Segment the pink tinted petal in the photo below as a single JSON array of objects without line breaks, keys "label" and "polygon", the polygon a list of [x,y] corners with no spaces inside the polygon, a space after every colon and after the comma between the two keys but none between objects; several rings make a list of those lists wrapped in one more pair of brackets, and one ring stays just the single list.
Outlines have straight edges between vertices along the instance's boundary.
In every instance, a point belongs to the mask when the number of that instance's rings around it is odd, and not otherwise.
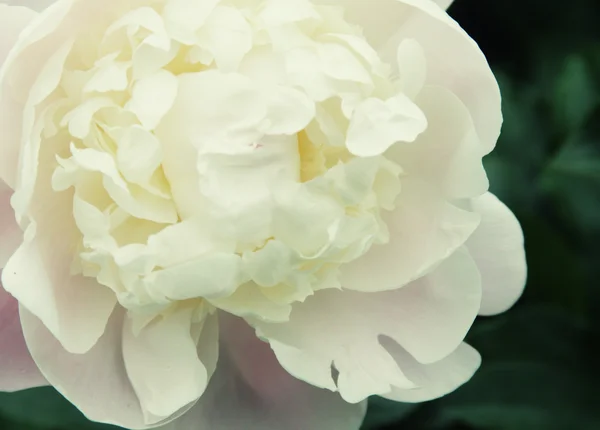
[{"label": "pink tinted petal", "polygon": [[479,215],[461,209],[447,202],[433,186],[408,176],[403,179],[401,195],[398,200],[396,209],[392,212],[384,213],[383,217],[389,229],[390,239],[388,243],[380,245],[374,245],[365,255],[354,261],[341,267],[341,283],[344,288],[364,292],[387,291],[401,287],[421,276],[442,260],[450,255],[464,243],[476,228],[480,219]]},{"label": "pink tinted petal", "polygon": [[480,315],[494,315],[508,310],[518,299],[521,295],[525,286],[527,275],[527,266],[525,253],[523,232],[518,221],[512,212],[497,197],[490,193],[486,193],[482,196],[472,200],[472,209],[482,215],[482,223],[467,242],[466,245],[479,268],[482,278],[483,297],[480,311]]},{"label": "pink tinted petal", "polygon": [[154,321],[135,334],[132,328],[130,319],[126,318],[123,336],[123,353],[127,372],[144,410],[148,413],[147,422],[153,423],[170,416],[198,399],[205,390],[216,366],[218,355],[218,323],[216,315],[209,316],[201,323],[191,324],[195,307],[181,307],[164,317]]},{"label": "pink tinted petal", "polygon": [[164,427],[160,430],[195,430],[200,429],[237,430],[241,429],[248,430],[358,430],[363,421],[366,410],[366,402],[354,405],[344,402],[337,394],[313,387],[294,378],[281,368],[268,344],[262,342],[255,337],[254,332],[244,321],[233,317],[221,315],[221,335],[222,343],[219,364],[207,390],[196,405],[183,417]]},{"label": "pink tinted petal", "polygon": [[[323,290],[294,307],[289,322],[276,324],[259,321],[252,321],[260,337],[268,340],[282,366],[293,375],[314,385],[339,391],[343,398],[350,402],[357,402],[371,395],[388,393],[394,387],[405,389],[415,388],[415,383],[404,373],[403,364],[397,362],[380,343],[380,336],[386,336],[397,342],[421,364],[430,364],[442,360],[454,351],[463,340],[479,309],[481,298],[480,277],[474,262],[465,250],[461,249],[439,265],[431,273],[397,290],[379,293],[362,293],[334,290]],[[332,364],[339,373],[336,382],[331,374]]]},{"label": "pink tinted petal", "polygon": [[419,363],[411,357],[412,356],[396,343],[388,339],[383,342],[394,358],[403,368],[408,378],[418,386],[411,390],[395,388],[389,393],[382,396],[392,400],[411,403],[427,401],[444,396],[455,390],[469,380],[480,366],[481,358],[478,352],[464,342],[453,352],[448,356],[437,362],[425,365]]},{"label": "pink tinted petal", "polygon": [[0,284],[0,391],[15,391],[48,384],[47,382],[32,359],[24,339],[19,318],[18,302],[3,289]]},{"label": "pink tinted petal", "polygon": [[120,309],[116,309],[109,322],[103,335],[92,349],[83,354],[72,354],[66,351],[39,319],[25,309],[21,307],[21,320],[26,341],[33,358],[48,381],[91,420],[122,426],[126,428],[137,429],[146,427],[139,402],[126,373],[121,346],[124,312]]},{"label": "pink tinted petal", "polygon": [[10,198],[12,194],[12,190],[6,186],[2,180],[0,180],[0,269],[3,268],[10,257],[16,250],[22,241],[22,231],[16,222],[14,212],[10,204]]}]

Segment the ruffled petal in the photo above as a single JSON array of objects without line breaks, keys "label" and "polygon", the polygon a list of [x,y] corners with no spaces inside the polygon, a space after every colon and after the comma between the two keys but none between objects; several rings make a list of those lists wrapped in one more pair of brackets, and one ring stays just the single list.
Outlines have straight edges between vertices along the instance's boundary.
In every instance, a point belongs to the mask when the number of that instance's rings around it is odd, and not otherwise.
[{"label": "ruffled petal", "polygon": [[31,0],[26,3],[42,13],[25,30],[10,51],[0,72],[0,145],[2,145],[2,157],[0,157],[0,179],[4,180],[11,188],[15,187],[22,143],[27,140],[22,135],[30,133],[33,123],[32,119],[35,105],[45,98],[55,87],[48,88],[49,82],[39,82],[40,87],[35,88],[40,72],[46,63],[84,26],[88,26],[90,17],[100,18],[106,15],[111,8],[110,3],[115,3],[119,0],[109,0],[102,2],[61,1]]},{"label": "ruffled petal", "polygon": [[437,362],[425,365],[417,362],[402,347],[388,339],[384,344],[397,362],[402,365],[405,373],[409,379],[415,383],[416,387],[410,390],[393,388],[391,392],[382,396],[386,398],[397,401],[411,403],[429,401],[443,396],[452,392],[469,380],[480,366],[481,358],[478,352],[466,343],[462,343],[457,349],[448,356]]},{"label": "ruffled petal", "polygon": [[[443,262],[426,276],[402,288],[388,292],[367,294],[335,290],[324,290],[294,306],[289,322],[276,324],[255,320],[251,321],[259,336],[269,341],[281,365],[293,375],[316,386],[339,391],[343,398],[350,402],[359,402],[371,395],[389,393],[393,388],[408,389],[417,388],[419,380],[412,381],[403,368],[403,363],[397,361],[380,343],[380,336],[386,336],[397,342],[419,363],[428,364],[438,362],[452,353],[463,340],[479,309],[481,298],[480,276],[474,263],[465,249],[461,249]],[[337,378],[332,377],[332,366],[338,372]]]},{"label": "ruffled petal", "polygon": [[476,44],[466,33],[440,6],[445,7],[449,5],[449,0],[381,0],[367,1],[345,0],[317,0],[323,4],[340,5],[346,7],[346,17],[350,20],[364,28],[365,34],[373,46],[379,50],[384,60],[395,66],[399,44],[406,39],[414,39],[421,45],[428,60],[426,84],[445,87],[458,96],[467,107],[474,121],[476,130],[486,153],[493,149],[499,136],[502,122],[501,99],[499,87],[484,55]]},{"label": "ruffled petal", "polygon": [[228,316],[221,315],[221,351],[217,370],[210,383],[208,388],[195,407],[181,418],[159,430],[196,430],[201,428],[224,430],[279,430],[283,429],[296,430],[329,430],[333,429],[358,430],[362,423],[366,410],[366,401],[353,405],[347,403],[337,394],[311,386],[289,375],[279,364],[268,344],[257,339],[253,331],[243,320]]}]

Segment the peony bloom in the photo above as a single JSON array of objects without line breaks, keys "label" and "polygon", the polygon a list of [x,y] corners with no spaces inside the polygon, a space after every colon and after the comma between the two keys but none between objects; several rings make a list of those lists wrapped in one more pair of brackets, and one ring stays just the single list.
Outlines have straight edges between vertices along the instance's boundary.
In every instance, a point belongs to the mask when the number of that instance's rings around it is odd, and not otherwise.
[{"label": "peony bloom", "polygon": [[91,419],[134,429],[160,427],[166,430],[316,430],[359,429],[371,394],[403,402],[419,402],[445,395],[467,381],[481,364],[477,351],[462,342],[475,317],[503,312],[515,302],[524,287],[526,269],[521,228],[512,213],[490,192],[481,158],[493,149],[502,125],[499,88],[480,49],[444,11],[450,1],[400,0],[28,0],[0,5],[0,265],[3,269],[0,296],[0,388],[9,391],[50,383]]}]

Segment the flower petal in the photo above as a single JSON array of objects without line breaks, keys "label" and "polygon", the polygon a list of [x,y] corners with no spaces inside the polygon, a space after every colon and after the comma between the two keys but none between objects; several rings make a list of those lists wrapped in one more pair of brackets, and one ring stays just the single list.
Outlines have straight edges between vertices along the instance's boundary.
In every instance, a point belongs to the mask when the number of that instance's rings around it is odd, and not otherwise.
[{"label": "flower petal", "polygon": [[434,2],[435,3],[445,10],[449,8],[452,4],[455,1],[453,0],[433,0]]},{"label": "flower petal", "polygon": [[448,356],[437,362],[425,365],[419,363],[407,352],[395,342],[386,339],[383,343],[387,349],[398,363],[402,365],[404,371],[408,378],[416,384],[418,388],[407,390],[393,388],[391,392],[383,395],[383,397],[396,401],[412,403],[427,401],[438,398],[450,393],[470,379],[478,368],[481,362],[481,358],[478,352],[466,343],[460,344],[458,348]]},{"label": "flower petal", "polygon": [[20,312],[24,336],[32,356],[49,383],[74,404],[91,420],[118,425],[132,429],[145,427],[143,415],[136,395],[127,376],[123,360],[121,345],[121,338],[124,314],[121,309],[116,309],[110,319],[105,332],[93,348],[84,354],[72,354],[66,351],[40,320],[21,306]]},{"label": "flower petal", "polygon": [[18,302],[5,291],[0,284],[0,391],[15,391],[48,384],[31,357],[23,336],[18,308]]},{"label": "flower petal", "polygon": [[396,64],[397,50],[403,39],[413,39],[419,42],[429,60],[427,66],[428,75],[426,84],[442,86],[449,89],[459,97],[468,108],[473,118],[478,135],[487,153],[493,149],[499,135],[502,122],[500,90],[485,57],[477,45],[456,22],[445,13],[439,6],[445,7],[450,3],[446,0],[379,0],[369,1],[343,0],[318,0],[320,3],[342,5],[347,9],[346,18],[365,28],[365,34],[373,46],[379,50],[382,58],[390,64]]},{"label": "flower petal", "polygon": [[94,279],[72,274],[72,263],[74,242],[73,232],[76,231],[72,217],[66,210],[70,210],[69,199],[73,199],[68,193],[51,195],[46,203],[46,217],[39,220],[39,224],[33,223],[28,227],[24,241],[8,261],[2,273],[2,281],[4,288],[16,298],[20,304],[41,319],[68,351],[76,353],[85,353],[93,346],[104,331],[107,322],[116,303],[116,297],[110,289],[101,285]]},{"label": "flower petal", "polygon": [[[123,355],[127,372],[144,411],[155,417],[168,417],[187,405],[196,401],[203,393],[216,366],[218,354],[218,327],[216,315],[210,316],[199,324],[192,325],[194,307],[183,307],[149,324],[138,333],[134,333],[131,319],[126,318],[123,334]],[[196,347],[197,341],[203,357],[208,359],[202,362]],[[152,423],[152,419],[147,419],[148,424]]]},{"label": "flower petal", "polygon": [[161,70],[152,75],[137,81],[133,87],[131,99],[125,107],[136,114],[144,128],[148,130],[154,130],[168,111],[170,110],[176,98],[178,86],[178,80],[174,75],[167,71]]},{"label": "flower petal", "polygon": [[449,256],[464,243],[476,228],[479,222],[479,215],[463,210],[445,201],[436,190],[424,183],[405,177],[402,183],[403,188],[399,197],[396,210],[382,215],[390,231],[390,242],[380,245],[374,245],[365,255],[354,261],[341,267],[341,283],[344,288],[363,292],[386,291],[400,287],[421,276],[433,266]]},{"label": "flower petal", "polygon": [[521,295],[525,286],[527,275],[527,266],[525,253],[523,232],[518,221],[511,211],[495,196],[490,193],[486,194],[472,201],[472,206],[475,211],[481,214],[482,218],[481,224],[466,243],[466,245],[477,264],[481,273],[483,293],[480,315],[492,315],[504,312],[512,306]]},{"label": "flower petal", "polygon": [[458,97],[445,88],[429,85],[422,89],[415,101],[425,114],[429,124],[427,130],[411,145],[394,145],[386,155],[391,159],[401,165],[406,174],[420,177],[442,190],[444,197],[450,200],[469,198],[483,194],[488,190],[489,182],[482,161],[485,152],[481,145],[468,109]]},{"label": "flower petal", "polygon": [[[0,140],[2,147],[2,157],[0,157],[0,178],[13,189],[16,181],[16,171],[19,164],[19,153],[23,132],[22,128],[26,98],[37,78],[37,73],[55,50],[48,48],[48,44],[57,41],[53,40],[39,42],[54,31],[68,9],[63,1],[63,6],[59,8],[53,8],[52,18],[57,20],[45,20],[42,25],[27,27],[26,36],[17,41],[18,32],[12,37],[11,50],[7,53],[0,51],[0,58],[5,61],[0,73]],[[6,37],[10,40],[11,36],[4,33],[4,22],[5,12],[11,9],[11,13],[6,13],[6,17],[24,26],[35,19],[35,14],[26,8],[10,6],[0,13],[2,17],[2,38]],[[12,16],[16,9],[21,10],[19,20]],[[4,9],[2,4],[0,8]]]},{"label": "flower petal", "polygon": [[46,8],[58,0],[3,0],[3,2],[9,5],[13,5],[22,6],[29,8],[35,11],[41,12]]},{"label": "flower petal", "polygon": [[253,330],[242,320],[221,314],[220,320],[222,344],[218,368],[206,391],[194,408],[181,418],[159,430],[195,430],[200,428],[224,430],[279,430],[283,429],[296,430],[329,430],[333,429],[358,430],[363,420],[366,410],[366,401],[356,405],[347,404],[337,394],[313,387],[289,375],[279,364],[268,344],[256,339]]},{"label": "flower petal", "polygon": [[[402,288],[392,291],[368,294],[335,290],[323,290],[294,307],[288,323],[273,324],[257,320],[250,321],[260,337],[268,340],[282,366],[293,375],[314,385],[338,391],[348,402],[358,402],[373,394],[386,394],[395,387],[405,389],[415,388],[415,384],[404,372],[403,363],[397,362],[380,343],[380,336],[390,337],[404,348],[419,362],[425,364],[435,363],[452,353],[462,341],[478,312],[481,299],[480,277],[477,268],[466,250],[461,249],[443,262],[428,275]],[[337,381],[332,376],[332,365],[338,371]]]},{"label": "flower petal", "polygon": [[6,264],[11,255],[16,251],[22,241],[22,231],[16,222],[14,212],[10,204],[10,198],[12,194],[12,190],[6,186],[2,180],[0,180],[0,269],[2,269]]},{"label": "flower petal", "polygon": [[[26,7],[18,6],[9,6],[5,4],[0,4],[0,68],[7,58],[10,51],[14,46],[22,30],[36,17],[36,13]],[[10,175],[3,173],[6,170],[13,172],[16,166],[10,164],[16,162],[16,153],[18,142],[18,133],[16,136],[9,131],[14,127],[4,127],[14,123],[15,116],[20,115],[19,111],[8,99],[7,94],[0,94],[0,146],[2,153],[2,157],[0,157],[0,181]],[[0,87],[0,93],[5,92],[6,89]],[[12,185],[12,180],[7,182]],[[14,142],[15,148],[11,147]]]},{"label": "flower petal", "polygon": [[[24,133],[29,133],[32,122],[32,109],[48,95],[43,91],[51,91],[55,88],[45,88],[50,84],[43,79],[38,83],[42,86],[32,91],[42,69],[47,62],[60,51],[60,48],[83,28],[88,28],[91,16],[96,20],[105,18],[112,9],[110,3],[117,3],[121,0],[106,0],[102,2],[62,1],[38,1],[33,0],[26,3],[42,13],[25,30],[10,52],[0,73],[0,140],[2,147],[2,157],[0,157],[0,177],[13,189],[16,182],[16,172],[19,166],[19,153]],[[30,112],[25,112],[27,104]],[[32,96],[34,92],[36,100]]]},{"label": "flower petal", "polygon": [[427,129],[427,119],[421,110],[404,94],[399,94],[387,100],[373,98],[367,99],[359,104],[355,109],[349,125],[346,146],[352,154],[362,157],[367,157],[379,155],[383,153],[396,142],[412,142]]},{"label": "flower petal", "polygon": [[18,1],[18,5],[11,6],[4,3],[0,4],[0,30],[1,34],[0,41],[0,66],[3,64],[9,52],[14,45],[19,35],[26,25],[30,23],[32,19],[36,17],[36,13],[24,6],[22,1]]}]

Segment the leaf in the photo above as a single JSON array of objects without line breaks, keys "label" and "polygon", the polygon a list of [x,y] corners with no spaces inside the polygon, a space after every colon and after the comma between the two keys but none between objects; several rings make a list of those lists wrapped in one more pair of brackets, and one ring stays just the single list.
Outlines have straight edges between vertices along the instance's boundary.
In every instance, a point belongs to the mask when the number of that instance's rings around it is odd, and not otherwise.
[{"label": "leaf", "polygon": [[591,113],[598,104],[598,100],[597,83],[588,63],[580,54],[573,54],[565,59],[562,70],[557,79],[554,94],[554,112],[556,121],[561,125],[565,131],[576,131],[588,120]]},{"label": "leaf", "polygon": [[596,111],[588,125],[576,134],[564,145],[544,171],[540,178],[540,185],[544,193],[548,195],[556,204],[565,222],[570,223],[586,235],[600,233],[600,173],[600,110]]},{"label": "leaf", "polygon": [[568,233],[557,229],[542,212],[532,215],[520,216],[520,221],[524,231],[526,252],[528,267],[528,282],[521,302],[540,303],[548,303],[579,315],[585,314],[588,310],[588,284],[587,271],[576,245],[566,240]]},{"label": "leaf", "polygon": [[471,381],[456,392],[436,402],[438,409],[437,425],[443,427],[455,422],[462,422],[482,430],[561,430],[572,428],[583,430],[600,428],[600,417],[595,410],[599,399],[597,387],[600,381],[594,358],[589,349],[589,334],[586,328],[576,323],[566,314],[551,307],[522,307],[499,317],[479,321],[468,340],[482,353],[483,365]]},{"label": "leaf", "polygon": [[546,155],[545,144],[549,137],[547,127],[543,127],[545,119],[542,111],[543,93],[538,87],[515,82],[502,72],[496,72],[502,95],[502,110],[504,121],[501,134],[494,154],[511,159],[524,167],[536,168],[544,162]]},{"label": "leaf", "polygon": [[[487,156],[484,160],[484,166],[490,182],[490,191],[500,198],[509,208],[518,208],[520,213],[533,213],[539,197],[539,190],[531,184],[535,184],[536,175],[527,168],[515,162],[510,158],[494,154]],[[524,184],[530,184],[529,186],[524,186]]]},{"label": "leaf", "polygon": [[[9,421],[15,423],[15,429],[24,430],[29,430],[28,427],[39,429],[65,430],[69,429],[84,430],[117,430],[117,427],[90,422],[72,405],[51,387],[43,387],[12,393],[0,393],[0,416]],[[2,427],[2,429],[10,429],[10,426]]]},{"label": "leaf", "polygon": [[373,396],[369,400],[367,415],[363,424],[362,430],[374,430],[401,420],[405,418],[413,412],[418,406],[414,404],[402,403],[392,401],[377,396]]}]

